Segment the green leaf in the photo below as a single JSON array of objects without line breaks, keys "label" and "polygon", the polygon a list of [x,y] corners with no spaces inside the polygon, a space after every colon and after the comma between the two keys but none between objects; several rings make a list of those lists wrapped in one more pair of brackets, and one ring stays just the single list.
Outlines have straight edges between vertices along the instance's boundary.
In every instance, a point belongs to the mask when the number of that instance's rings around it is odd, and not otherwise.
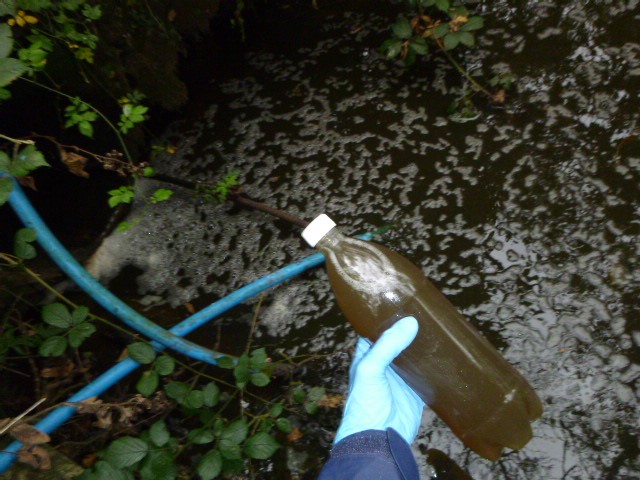
[{"label": "green leaf", "polygon": [[151,396],[156,390],[159,384],[159,377],[158,373],[153,370],[146,370],[141,376],[136,385],[137,391],[146,397]]},{"label": "green leaf", "polygon": [[156,175],[156,174],[155,170],[152,167],[148,166],[150,167],[145,167],[143,170],[143,176],[146,177],[152,177]]},{"label": "green leaf", "polygon": [[141,364],[150,364],[155,360],[156,354],[152,347],[148,343],[142,342],[136,342],[126,346],[130,357],[137,362]]},{"label": "green leaf", "polygon": [[2,205],[8,201],[10,195],[13,190],[13,181],[9,178],[0,178],[0,205]]},{"label": "green leaf", "polygon": [[444,38],[444,46],[445,50],[450,50],[454,48],[459,44],[460,40],[460,32],[454,32],[456,33],[451,33],[447,34]]},{"label": "green leaf", "polygon": [[255,350],[251,353],[250,362],[250,367],[261,370],[264,369],[267,364],[268,356],[266,352],[265,348],[260,348]]},{"label": "green leaf", "polygon": [[181,382],[171,382],[166,384],[164,388],[166,393],[169,398],[171,398],[181,404],[191,390],[191,387],[185,383]]},{"label": "green leaf", "polygon": [[172,196],[174,192],[172,190],[168,189],[161,188],[154,191],[154,192],[151,197],[151,201],[152,203],[156,203],[167,200],[168,199]]},{"label": "green leaf", "polygon": [[477,30],[483,28],[484,24],[484,19],[478,16],[474,16],[469,18],[468,22],[467,22],[459,29],[462,31],[468,31]]},{"label": "green leaf", "polygon": [[206,453],[199,462],[196,469],[202,480],[211,480],[216,478],[222,471],[222,458],[220,452],[215,449]]},{"label": "green leaf", "polygon": [[188,393],[182,403],[185,407],[190,408],[196,409],[201,408],[204,404],[204,399],[203,392],[199,390],[193,390]]},{"label": "green leaf", "polygon": [[392,30],[395,36],[401,39],[406,39],[410,38],[413,32],[410,22],[406,17],[400,17],[392,26]]},{"label": "green leaf", "polygon": [[315,387],[311,388],[307,396],[307,400],[310,401],[316,402],[323,398],[325,394],[325,388],[323,387]]},{"label": "green leaf", "polygon": [[249,359],[248,355],[244,354],[238,359],[238,363],[234,369],[234,376],[236,380],[236,384],[239,388],[243,388],[248,382],[250,378]]},{"label": "green leaf", "polygon": [[84,322],[75,326],[69,331],[68,340],[70,346],[76,348],[80,346],[85,340],[95,333],[96,329],[92,323],[88,322]]},{"label": "green leaf", "polygon": [[33,145],[29,145],[22,149],[21,149],[16,157],[11,163],[9,169],[10,173],[16,176],[26,176],[32,171],[42,166],[50,166],[46,161],[42,153]]},{"label": "green leaf", "polygon": [[444,12],[446,12],[449,10],[450,6],[449,0],[435,0],[435,4],[438,9]]},{"label": "green leaf", "polygon": [[418,54],[422,55],[426,55],[428,52],[428,47],[425,39],[421,37],[417,36],[410,39],[409,47],[413,50]]},{"label": "green leaf", "polygon": [[7,15],[15,16],[16,12],[15,0],[3,0],[0,4],[0,17]]},{"label": "green leaf", "polygon": [[14,252],[17,257],[26,260],[35,258],[36,254],[36,249],[29,243],[36,240],[37,234],[35,230],[31,228],[23,228],[17,231],[14,240]]},{"label": "green leaf", "polygon": [[93,132],[94,134],[93,126],[88,120],[84,120],[78,123],[78,128],[81,134],[90,138],[93,138]]},{"label": "green leaf", "polygon": [[270,458],[278,449],[281,445],[272,436],[265,432],[260,432],[248,439],[245,444],[244,450],[247,455],[251,458],[264,460]]},{"label": "green leaf", "polygon": [[103,458],[116,468],[123,468],[131,466],[143,459],[147,454],[149,450],[149,444],[140,439],[129,436],[125,436],[111,443],[104,454]]},{"label": "green leaf", "polygon": [[382,53],[387,57],[385,58],[391,59],[395,58],[401,52],[402,48],[402,41],[396,38],[388,39],[382,44],[381,49]]},{"label": "green leaf", "polygon": [[292,426],[290,420],[286,418],[282,417],[276,420],[276,427],[281,431],[285,433],[290,433],[292,429]]},{"label": "green leaf", "polygon": [[252,384],[259,387],[263,387],[269,384],[270,383],[270,379],[268,375],[262,372],[258,372],[260,373],[255,373],[251,374],[251,376],[250,380]]},{"label": "green leaf", "polygon": [[69,328],[72,324],[72,319],[70,314],[65,305],[58,303],[53,303],[43,307],[42,312],[42,318],[44,322],[50,325],[62,328]]},{"label": "green leaf", "polygon": [[459,31],[459,42],[469,47],[474,45],[475,43],[475,39],[473,34],[465,31],[461,31],[460,33]]},{"label": "green leaf", "polygon": [[0,172],[9,172],[10,164],[11,162],[6,152],[0,151]]},{"label": "green leaf", "polygon": [[27,67],[24,63],[17,59],[9,57],[10,58],[0,58],[0,87],[7,86],[17,78],[27,71]]},{"label": "green leaf", "polygon": [[233,460],[242,458],[242,450],[240,445],[232,443],[226,440],[221,440],[218,445],[220,453],[227,459]]},{"label": "green leaf", "polygon": [[[173,457],[169,452],[164,449],[151,449],[143,461],[139,470],[141,480],[175,480],[178,473],[178,467],[174,461]],[[130,478],[133,480],[133,474]],[[108,480],[112,479],[104,479]]]},{"label": "green leaf", "polygon": [[293,395],[293,399],[298,403],[302,403],[305,401],[306,397],[306,392],[302,387],[298,387],[294,390]]},{"label": "green leaf", "polygon": [[434,28],[434,30],[433,34],[434,38],[438,39],[444,36],[448,33],[450,29],[450,25],[447,23],[441,23]]},{"label": "green leaf", "polygon": [[273,417],[277,417],[281,415],[283,411],[284,407],[281,403],[276,403],[271,407],[270,411],[270,415]]},{"label": "green leaf", "polygon": [[203,390],[203,398],[204,404],[208,407],[212,407],[216,405],[219,401],[220,397],[220,390],[215,382],[209,382]]},{"label": "green leaf", "polygon": [[221,356],[216,359],[217,365],[219,367],[225,369],[232,369],[235,367],[236,363],[234,359],[230,357],[226,356]]},{"label": "green leaf", "polygon": [[188,434],[188,439],[195,444],[207,444],[213,442],[215,438],[214,432],[211,428],[203,427],[202,428],[192,429]]},{"label": "green leaf", "polygon": [[248,425],[246,419],[240,419],[233,422],[224,428],[220,437],[221,441],[226,441],[232,444],[239,444],[246,438],[248,431]]},{"label": "green leaf", "polygon": [[0,25],[0,58],[8,57],[12,49],[13,45],[13,41],[11,29],[5,22]]},{"label": "green leaf", "polygon": [[318,406],[316,402],[312,401],[309,401],[304,404],[304,407],[307,412],[308,413],[312,415],[318,412]]},{"label": "green leaf", "polygon": [[65,337],[59,336],[53,336],[46,339],[40,346],[38,351],[40,355],[45,357],[50,356],[59,356],[63,354],[67,347],[67,341]]},{"label": "green leaf", "polygon": [[81,476],[76,478],[79,480],[129,480],[130,478],[125,471],[121,471],[109,463],[105,461],[99,461],[94,465],[95,473],[90,474],[88,477],[84,476],[90,471],[85,469],[85,473]]},{"label": "green leaf", "polygon": [[72,324],[77,325],[82,322],[86,319],[88,314],[89,314],[89,310],[88,307],[84,306],[77,306],[71,314],[71,320]]},{"label": "green leaf", "polygon": [[150,438],[153,443],[158,447],[162,447],[169,441],[170,437],[170,433],[167,428],[166,424],[164,420],[159,420],[152,425],[149,430]]},{"label": "green leaf", "polygon": [[175,361],[170,357],[166,355],[162,355],[155,359],[154,369],[159,375],[163,376],[170,375],[174,371],[175,367]]}]

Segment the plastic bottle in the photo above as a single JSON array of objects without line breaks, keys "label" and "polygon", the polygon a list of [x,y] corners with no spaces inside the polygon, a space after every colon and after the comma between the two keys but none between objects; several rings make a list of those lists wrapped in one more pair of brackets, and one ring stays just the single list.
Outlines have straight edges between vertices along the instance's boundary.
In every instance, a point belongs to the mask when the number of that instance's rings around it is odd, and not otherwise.
[{"label": "plastic bottle", "polygon": [[330,218],[323,214],[310,223],[302,235],[309,244],[316,247],[325,255],[328,275],[339,306],[358,334],[374,341],[396,321],[412,314],[420,324],[418,336],[394,362],[393,367],[465,444],[481,456],[493,461],[499,459],[504,448],[521,449],[532,437],[531,422],[542,415],[542,405],[536,393],[528,383],[502,356],[455,308],[418,268],[405,258],[383,246],[342,235]]}]

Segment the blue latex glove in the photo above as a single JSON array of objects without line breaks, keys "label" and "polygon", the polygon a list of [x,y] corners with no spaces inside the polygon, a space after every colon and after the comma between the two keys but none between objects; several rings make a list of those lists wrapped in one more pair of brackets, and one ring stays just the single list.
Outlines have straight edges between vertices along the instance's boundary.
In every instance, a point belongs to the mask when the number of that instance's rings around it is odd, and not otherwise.
[{"label": "blue latex glove", "polygon": [[371,429],[382,430],[393,427],[410,445],[416,437],[421,421],[424,403],[411,387],[409,387],[389,365],[414,339],[418,331],[418,323],[414,317],[404,317],[382,334],[373,347],[367,339],[360,338],[357,345],[356,352],[350,371],[350,388],[342,420],[335,437],[334,444],[352,434]]}]

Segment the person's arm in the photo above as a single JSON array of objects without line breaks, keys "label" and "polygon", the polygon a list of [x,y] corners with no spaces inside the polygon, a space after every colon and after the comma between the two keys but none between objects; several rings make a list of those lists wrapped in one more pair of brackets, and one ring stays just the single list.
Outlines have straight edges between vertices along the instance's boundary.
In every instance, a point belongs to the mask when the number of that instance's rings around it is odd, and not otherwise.
[{"label": "person's arm", "polygon": [[350,389],[341,423],[336,435],[330,457],[320,474],[319,480],[354,480],[358,479],[419,480],[417,465],[409,446],[417,434],[420,425],[424,403],[419,397],[390,367],[391,362],[412,342],[418,331],[417,321],[412,317],[406,317],[395,324],[383,334],[373,346],[365,339],[359,339],[353,363],[350,372]]}]

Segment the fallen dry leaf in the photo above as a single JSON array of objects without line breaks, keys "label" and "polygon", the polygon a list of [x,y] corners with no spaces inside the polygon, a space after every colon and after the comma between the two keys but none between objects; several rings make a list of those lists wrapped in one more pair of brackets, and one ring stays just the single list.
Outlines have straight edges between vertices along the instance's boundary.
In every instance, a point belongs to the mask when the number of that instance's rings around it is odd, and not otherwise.
[{"label": "fallen dry leaf", "polygon": [[78,403],[77,408],[79,413],[96,413],[102,409],[103,409],[103,401],[97,397],[91,397]]},{"label": "fallen dry leaf", "polygon": [[302,438],[303,438],[303,434],[301,430],[297,427],[294,426],[291,431],[288,435],[287,438],[290,443],[296,442],[298,440]]},{"label": "fallen dry leaf", "polygon": [[88,160],[88,158],[78,154],[64,150],[61,150],[61,160],[67,167],[70,172],[76,175],[84,178],[88,178],[89,174],[85,171],[85,167]]},{"label": "fallen dry leaf", "polygon": [[99,458],[97,455],[93,454],[88,454],[83,458],[81,463],[84,468],[91,468],[97,462]]},{"label": "fallen dry leaf", "polygon": [[69,361],[63,365],[55,367],[51,367],[43,368],[40,374],[42,378],[54,378],[66,376],[72,373],[74,369],[75,365],[73,362]]},{"label": "fallen dry leaf", "polygon": [[339,394],[330,394],[322,397],[317,403],[318,406],[329,408],[337,408],[342,406],[344,402],[344,396]]},{"label": "fallen dry leaf", "polygon": [[34,178],[30,176],[21,176],[23,177],[18,177],[16,178],[19,183],[21,186],[29,188],[35,191],[37,191]]},{"label": "fallen dry leaf", "polygon": [[506,99],[506,91],[503,89],[501,89],[492,96],[492,100],[496,103],[501,104],[505,103]]},{"label": "fallen dry leaf", "polygon": [[195,314],[196,313],[195,308],[192,303],[185,303],[184,306],[188,313],[193,314]]},{"label": "fallen dry leaf", "polygon": [[48,434],[37,429],[32,425],[24,423],[20,423],[10,429],[10,435],[17,440],[27,445],[36,445],[49,442],[50,438]]},{"label": "fallen dry leaf", "polygon": [[35,446],[30,446],[32,447],[24,446],[18,453],[18,461],[29,465],[37,469],[44,470],[48,470],[52,467],[51,459],[48,452],[41,447]]}]

